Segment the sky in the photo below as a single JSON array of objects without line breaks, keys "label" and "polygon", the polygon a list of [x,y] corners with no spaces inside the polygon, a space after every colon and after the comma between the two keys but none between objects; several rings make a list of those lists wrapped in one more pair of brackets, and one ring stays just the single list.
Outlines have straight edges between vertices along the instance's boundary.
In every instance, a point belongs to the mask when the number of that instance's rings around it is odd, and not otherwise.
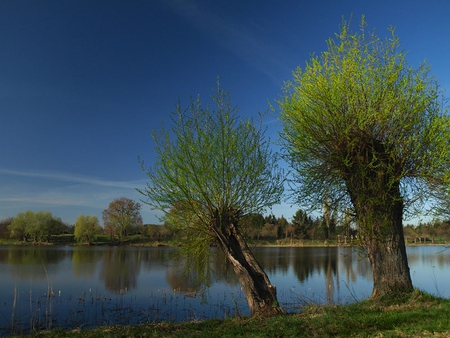
[{"label": "sky", "polygon": [[[348,19],[353,15],[352,28],[357,30],[360,17],[364,14],[370,28],[375,28],[379,36],[388,36],[388,26],[395,26],[410,65],[416,66],[426,59],[442,87],[450,90],[450,19],[450,2],[446,0],[370,1],[360,0],[268,1],[147,0],[125,1],[106,0],[41,1],[3,0],[0,4],[0,113],[2,130],[0,134],[0,220],[26,210],[48,210],[65,222],[73,224],[79,214],[96,215],[102,224],[101,213],[114,198],[126,197],[139,202],[143,197],[135,189],[145,187],[147,181],[138,161],[139,155],[148,167],[155,163],[154,143],[150,136],[152,130],[170,121],[170,115],[179,99],[184,107],[188,105],[190,96],[200,95],[203,101],[209,100],[219,75],[222,88],[229,91],[232,104],[238,106],[241,116],[253,116],[265,111],[280,98],[284,82],[292,79],[292,71],[299,66],[303,67],[313,53],[319,54],[326,49],[325,41],[338,31],[343,17]],[[275,142],[282,127],[274,112],[266,116],[267,135]],[[275,216],[290,219],[298,208],[288,200],[272,209]],[[144,204],[141,213],[144,223],[158,223],[161,213]]]}]

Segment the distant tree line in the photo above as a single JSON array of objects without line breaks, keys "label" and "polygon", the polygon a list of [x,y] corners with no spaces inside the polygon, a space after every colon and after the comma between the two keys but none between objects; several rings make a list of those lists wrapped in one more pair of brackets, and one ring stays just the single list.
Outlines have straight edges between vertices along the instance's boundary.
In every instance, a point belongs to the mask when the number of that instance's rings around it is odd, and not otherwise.
[{"label": "distant tree line", "polygon": [[50,211],[43,211],[35,212],[28,210],[24,212],[20,212],[14,217],[10,217],[0,221],[0,239],[13,239],[25,242],[37,243],[52,242],[52,237],[64,235],[69,235],[69,238],[65,238],[65,241],[75,240],[81,243],[92,244],[100,235],[107,235],[112,243],[117,240],[120,244],[129,236],[137,234],[143,234],[145,229],[142,223],[142,218],[139,211],[142,205],[124,197],[113,200],[109,205],[103,212],[104,227],[100,226],[97,216],[93,215],[79,215],[74,225],[70,225],[63,222],[60,218],[53,216]]},{"label": "distant tree line", "polygon": [[8,237],[20,240],[24,242],[49,242],[52,235],[59,235],[65,233],[69,233],[72,231],[70,226],[62,222],[60,218],[53,216],[51,212],[47,211],[43,211],[35,212],[28,210],[24,212],[20,212],[13,218],[9,218],[1,222],[0,229],[0,235],[8,235]]},{"label": "distant tree line", "polygon": [[432,244],[446,242],[450,239],[450,220],[441,221],[437,220],[434,220],[429,222],[423,223],[419,223],[418,225],[414,225],[408,224],[404,227],[405,241],[409,244],[431,243]]},{"label": "distant tree line", "polygon": [[[134,238],[144,242],[164,242],[182,239],[183,234],[169,223],[161,224],[143,224],[136,211],[139,204],[124,198],[113,200],[106,212],[103,212],[105,226],[100,226],[97,216],[80,214],[74,225],[66,224],[59,218],[46,211],[33,212],[29,210],[19,213],[14,217],[10,217],[0,220],[0,239],[13,239],[25,242],[33,242],[37,243],[50,242],[57,236],[71,236],[74,241],[81,243],[92,244],[101,236],[108,238],[110,242],[124,242]],[[299,209],[289,222],[284,216],[278,217],[272,214],[265,216],[259,213],[252,214],[243,218],[240,227],[245,238],[252,241],[277,241],[282,240],[287,244],[293,241],[304,241],[337,242],[343,244],[349,244],[357,239],[358,231],[352,223],[333,213],[327,218],[327,211],[323,215],[315,216]],[[429,222],[422,222],[417,225],[409,224],[404,226],[405,240],[407,244],[427,244],[444,243],[450,240],[450,220],[434,220]],[[111,215],[116,215],[113,211],[121,199],[129,205],[128,215],[134,207],[135,218],[131,217],[128,223],[124,222],[125,217],[119,213],[111,219]]]},{"label": "distant tree line", "polygon": [[[272,214],[265,216],[258,213],[244,217],[240,226],[241,231],[247,240],[256,241],[275,241],[284,240],[284,243],[289,244],[289,241],[308,241],[331,242],[345,244],[349,244],[358,240],[358,231],[356,225],[347,217],[338,216],[334,211],[329,215],[325,210],[324,215],[316,215],[309,214],[299,208],[289,222],[284,216],[278,217]],[[417,225],[408,224],[404,227],[406,244],[432,243],[431,244],[450,241],[450,220],[434,220],[427,223],[421,223]],[[143,226],[143,230],[142,235],[152,241],[160,241],[172,239],[181,239],[182,235],[176,228],[172,227],[167,221],[164,225],[147,224]]]}]

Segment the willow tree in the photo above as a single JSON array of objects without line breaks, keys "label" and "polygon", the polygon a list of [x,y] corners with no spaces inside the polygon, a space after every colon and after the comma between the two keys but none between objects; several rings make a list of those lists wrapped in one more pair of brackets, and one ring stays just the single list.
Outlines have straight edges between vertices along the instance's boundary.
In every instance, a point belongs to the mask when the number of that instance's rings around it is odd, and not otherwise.
[{"label": "willow tree", "polygon": [[102,229],[99,223],[97,216],[93,215],[86,215],[80,214],[77,218],[74,229],[74,238],[79,242],[85,242],[90,246],[97,236],[101,233]]},{"label": "willow tree", "polygon": [[199,98],[192,99],[187,109],[183,109],[179,102],[172,116],[172,127],[152,134],[156,147],[158,158],[153,168],[147,169],[141,164],[151,182],[141,192],[149,199],[144,202],[155,208],[165,212],[165,221],[183,231],[186,238],[184,252],[195,255],[206,263],[210,245],[215,243],[222,249],[233,268],[245,292],[251,313],[263,315],[284,312],[278,305],[276,290],[248,247],[239,229],[240,223],[244,216],[262,212],[279,202],[283,191],[283,177],[275,156],[272,152],[261,122],[257,123],[252,119],[242,119],[237,114],[237,109],[230,105],[229,95],[218,86],[213,101],[214,109],[203,107]]},{"label": "willow tree", "polygon": [[327,40],[328,50],[317,56],[312,56],[303,69],[299,68],[293,72],[293,80],[287,84],[283,97],[279,102],[284,129],[283,135],[289,160],[295,172],[294,185],[298,201],[305,204],[321,206],[325,200],[353,210],[357,226],[372,266],[374,283],[372,297],[409,292],[413,289],[405,248],[402,221],[407,212],[416,210],[420,202],[426,201],[443,179],[449,168],[449,123],[441,90],[435,78],[429,75],[429,67],[424,63],[415,69],[407,64],[404,52],[399,50],[399,40],[392,28],[388,39],[381,39],[373,32],[367,32],[367,26],[362,16],[361,31],[351,33],[349,25],[345,20],[336,38]]}]

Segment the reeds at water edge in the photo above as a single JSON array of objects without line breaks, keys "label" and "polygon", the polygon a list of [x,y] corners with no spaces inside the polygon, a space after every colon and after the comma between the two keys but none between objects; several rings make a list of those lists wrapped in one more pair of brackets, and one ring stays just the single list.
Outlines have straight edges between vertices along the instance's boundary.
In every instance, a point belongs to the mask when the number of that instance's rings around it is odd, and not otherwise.
[{"label": "reeds at water edge", "polygon": [[[212,318],[221,318],[234,317],[238,313],[246,314],[246,302],[243,293],[237,289],[230,306],[230,293],[221,292],[212,296],[208,292],[186,293],[163,289],[151,292],[143,299],[139,298],[129,291],[125,289],[113,295],[98,292],[91,289],[78,295],[72,295],[64,290],[55,292],[50,282],[45,293],[29,290],[24,291],[15,285],[10,310],[10,316],[5,315],[0,308],[0,336],[12,334],[26,334],[56,328],[70,329],[87,328],[104,325],[118,324],[122,325],[161,322],[197,321]],[[242,306],[238,310],[236,306]]]}]

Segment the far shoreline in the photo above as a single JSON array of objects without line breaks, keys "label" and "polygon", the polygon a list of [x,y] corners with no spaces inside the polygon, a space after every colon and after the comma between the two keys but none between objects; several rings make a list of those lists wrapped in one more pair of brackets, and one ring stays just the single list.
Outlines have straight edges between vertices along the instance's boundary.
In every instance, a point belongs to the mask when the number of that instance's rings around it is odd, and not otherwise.
[{"label": "far shoreline", "polygon": [[[68,241],[48,242],[26,242],[0,239],[0,246],[33,246],[37,247],[56,246],[90,247],[105,247],[109,246],[118,247],[143,247],[154,248],[158,247],[177,248],[181,247],[182,243],[178,242],[164,241],[157,241],[153,242],[149,241],[129,242],[112,242],[114,243],[103,242],[87,244]],[[328,243],[321,243],[318,241],[299,241],[296,243],[277,243],[274,241],[260,240],[252,240],[247,242],[250,248],[291,248],[314,247],[343,247],[364,248],[356,242],[350,243],[336,243],[336,241],[332,241]],[[449,241],[441,241],[437,242],[405,243],[406,247],[431,246],[450,246]]]}]

